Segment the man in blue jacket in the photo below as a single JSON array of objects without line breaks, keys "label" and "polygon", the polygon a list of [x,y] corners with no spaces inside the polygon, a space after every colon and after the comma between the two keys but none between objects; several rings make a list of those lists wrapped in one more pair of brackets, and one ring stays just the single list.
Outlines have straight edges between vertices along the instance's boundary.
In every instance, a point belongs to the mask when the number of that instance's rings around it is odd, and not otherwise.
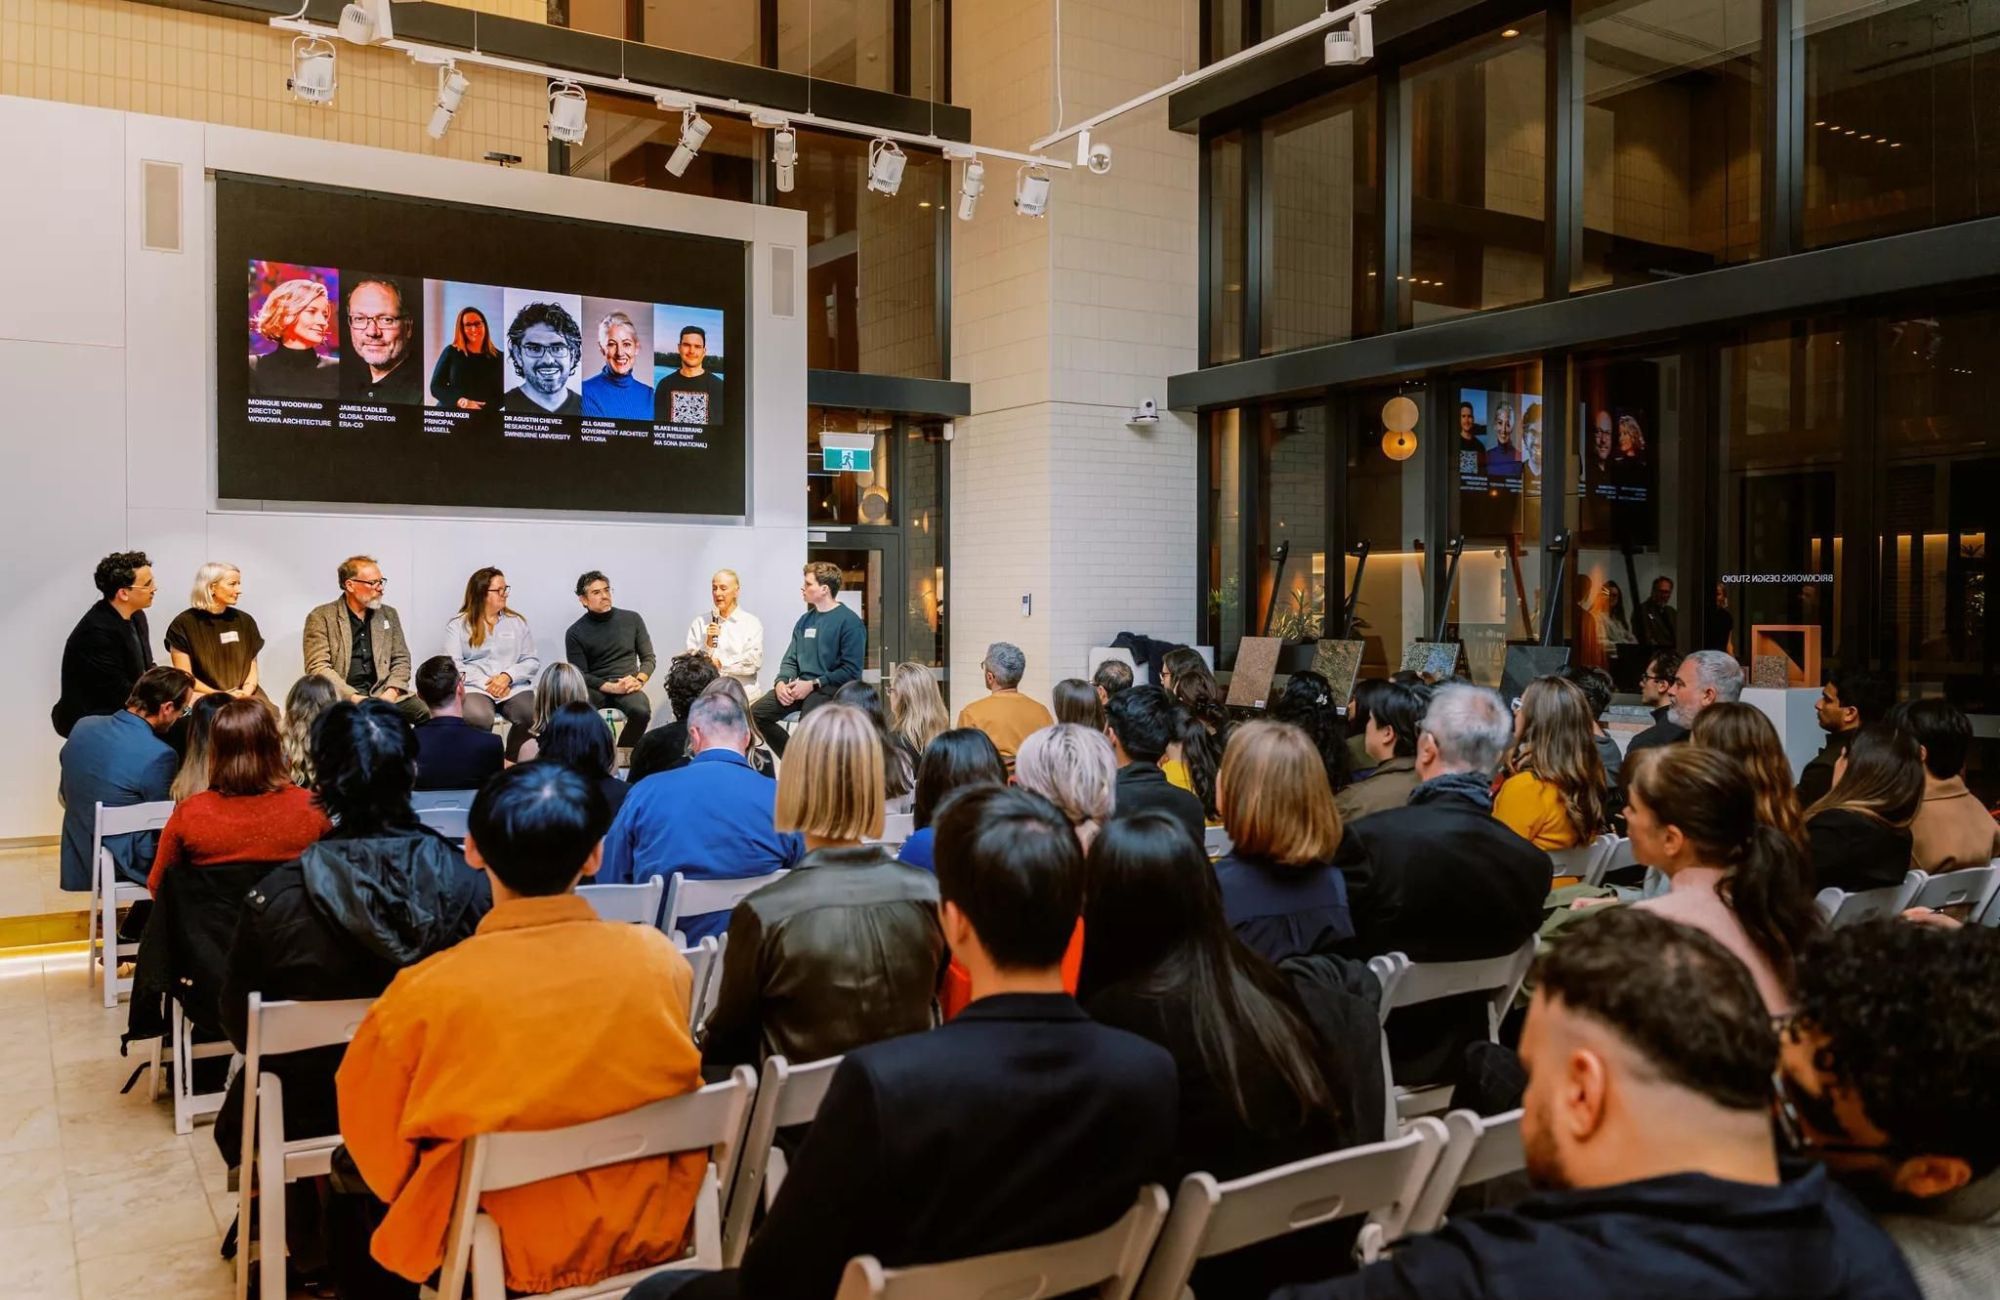
[{"label": "man in blue jacket", "polygon": [[[192,676],[172,667],[153,667],[140,674],[120,712],[78,719],[61,751],[59,794],[64,807],[60,860],[61,888],[72,891],[89,891],[94,867],[91,857],[97,803],[115,807],[167,800],[178,763],[176,754],[161,737],[182,717],[193,690]],[[144,884],[151,865],[157,832],[118,836],[106,841],[121,879]]]},{"label": "man in blue jacket", "polygon": [[[776,783],[748,765],[749,730],[743,709],[725,694],[701,695],[689,706],[687,723],[692,759],[682,767],[655,773],[634,786],[605,837],[601,864],[594,883],[640,883],[677,872],[690,880],[744,879],[794,867],[805,852],[801,835],[774,830]],[[675,925],[692,943],[727,930],[731,913],[720,911],[679,918]]]},{"label": "man in blue jacket", "polygon": [[808,607],[796,624],[773,688],[752,705],[752,714],[771,751],[781,759],[789,737],[778,721],[809,711],[830,699],[841,686],[861,678],[866,656],[867,630],[860,616],[836,600],[843,580],[839,567],[823,560],[805,565],[801,595]]}]

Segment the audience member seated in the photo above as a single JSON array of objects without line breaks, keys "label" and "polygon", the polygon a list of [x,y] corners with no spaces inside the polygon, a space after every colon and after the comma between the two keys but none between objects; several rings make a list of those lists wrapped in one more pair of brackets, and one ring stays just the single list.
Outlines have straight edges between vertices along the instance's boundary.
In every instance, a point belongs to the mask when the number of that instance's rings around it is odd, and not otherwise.
[{"label": "audience member seated", "polygon": [[1915,1276],[1926,1300],[1987,1300],[2000,1293],[2000,1133],[1992,1121],[2000,1112],[2000,932],[1988,927],[1944,927],[1886,918],[1827,932],[1810,943],[1801,958],[1796,1015],[1781,1030],[1780,1131],[1800,1154],[1816,1157],[1876,1212]]},{"label": "audience member seated", "polygon": [[627,780],[635,786],[647,776],[684,767],[693,754],[688,733],[689,711],[695,699],[722,675],[706,653],[688,653],[677,656],[670,662],[665,681],[665,693],[673,720],[646,732],[632,748]]},{"label": "audience member seated", "polygon": [[1419,782],[1415,769],[1418,732],[1430,698],[1430,687],[1385,681],[1363,683],[1365,692],[1358,686],[1355,697],[1366,769],[1335,797],[1343,824],[1349,825],[1381,811],[1405,806]]},{"label": "audience member seated", "polygon": [[1110,659],[1098,664],[1093,674],[1092,683],[1102,705],[1108,709],[1111,699],[1134,684],[1133,666],[1122,660]]},{"label": "audience member seated", "polygon": [[71,631],[62,649],[58,699],[51,710],[51,722],[58,735],[68,739],[76,722],[84,717],[117,715],[124,709],[136,683],[155,664],[145,611],[152,604],[157,589],[147,555],[136,551],[110,554],[98,562],[92,578],[101,598],[89,608]]},{"label": "audience member seated", "polygon": [[1202,804],[1205,821],[1218,821],[1221,815],[1215,799],[1215,783],[1231,729],[1222,691],[1200,653],[1184,646],[1169,652],[1162,660],[1162,685],[1181,707],[1175,739],[1179,751],[1178,762],[1185,767],[1186,786]]},{"label": "audience member seated", "polygon": [[[417,749],[411,726],[395,706],[383,700],[337,703],[326,712],[314,734],[315,795],[335,828],[261,881],[247,899],[230,954],[221,1007],[224,1029],[239,1052],[246,1042],[248,994],[259,991],[266,1000],[337,1000],[378,996],[401,969],[466,938],[491,905],[487,885],[445,838],[423,827],[411,807]],[[342,1050],[334,1047],[265,1061],[284,1081],[286,1134],[299,1138],[338,1131],[333,1078]],[[240,1157],[240,1075],[218,1119],[215,1138],[227,1162]]]},{"label": "audience member seated", "polygon": [[177,805],[162,831],[146,885],[156,895],[168,869],[244,863],[281,863],[293,860],[332,827],[311,793],[290,783],[274,713],[262,698],[236,698],[216,692],[223,702],[216,713],[209,741],[207,789]]},{"label": "audience member seated", "polygon": [[956,790],[978,784],[1007,785],[1008,779],[1005,764],[989,737],[975,728],[954,728],[938,735],[926,749],[919,763],[913,800],[913,831],[898,850],[898,861],[928,871],[934,871],[933,818],[947,797]]},{"label": "audience member seated", "polygon": [[[1352,687],[1346,715],[1348,735],[1349,769],[1352,779],[1357,780],[1367,777],[1376,763],[1366,745],[1366,723],[1372,712],[1372,696],[1382,688],[1394,682],[1394,676],[1387,679],[1357,678]],[[1422,687],[1423,683],[1419,680],[1408,684]]]},{"label": "audience member seated", "polygon": [[1078,724],[1060,723],[1032,734],[1023,741],[1015,763],[1014,783],[1046,799],[1064,813],[1078,836],[1080,848],[1087,853],[1096,835],[1114,812],[1117,760],[1101,729],[1091,729]]},{"label": "audience member seated", "polygon": [[1615,685],[1605,669],[1570,663],[1558,675],[1583,690],[1590,711],[1593,743],[1603,767],[1609,788],[1616,789],[1619,785],[1623,756],[1615,740],[1605,729],[1603,721],[1615,695]]},{"label": "audience member seated", "polygon": [[1218,795],[1232,850],[1213,867],[1224,914],[1239,939],[1273,964],[1293,955],[1329,952],[1354,935],[1344,876],[1333,863],[1343,830],[1318,752],[1305,733],[1287,723],[1260,720],[1236,727],[1219,774]]},{"label": "audience member seated", "polygon": [[543,668],[534,690],[534,718],[528,728],[510,728],[506,743],[505,762],[512,763],[531,761],[537,752],[537,737],[559,709],[569,703],[590,703],[590,694],[581,671],[571,664],[559,661]]},{"label": "audience member seated", "polygon": [[[956,794],[939,816],[938,881],[950,945],[971,973],[975,1001],[949,1025],[848,1050],[770,1213],[750,1242],[740,1274],[664,1275],[634,1289],[631,1300],[727,1296],[831,1300],[848,1259],[864,1253],[898,1269],[1066,1240],[1100,1231],[1124,1215],[1142,1185],[1171,1183],[1176,1125],[1175,1063],[1167,1052],[1133,1034],[1093,1022],[1062,988],[1059,963],[1077,923],[1084,893],[1082,856],[1062,814],[1028,792],[980,786]],[[808,730],[832,708],[808,717]]]},{"label": "audience member seated", "polygon": [[573,702],[564,705],[551,717],[540,736],[534,761],[558,764],[576,772],[596,787],[615,818],[632,788],[615,775],[616,752],[610,728],[601,715],[587,704]]},{"label": "audience member seated", "polygon": [[1104,705],[1094,685],[1079,678],[1066,678],[1056,683],[1052,691],[1052,712],[1056,722],[1079,725],[1099,734],[1103,732],[1105,721]]},{"label": "audience member seated", "polygon": [[1587,697],[1580,687],[1555,675],[1533,680],[1524,691],[1514,719],[1516,740],[1502,767],[1507,774],[1494,799],[1494,817],[1542,850],[1558,850],[1589,844],[1608,824],[1605,808],[1606,775],[1593,738],[1593,721]]},{"label": "audience member seated", "polygon": [[1771,1128],[1771,1080],[1778,1040],[1756,989],[1740,963],[1710,936],[1638,909],[1613,907],[1579,924],[1541,961],[1519,1053],[1529,1075],[1521,1125],[1529,1179],[1541,1191],[1508,1211],[1452,1217],[1439,1231],[1400,1243],[1391,1257],[1345,1278],[1276,1290],[1272,1300],[1469,1300],[1490,1297],[1618,1297],[1622,1300],[1683,1300],[1688,1297],[1812,1297],[1816,1300],[1917,1300],[1918,1291],[1891,1241],[1821,1168],[1781,1168]]},{"label": "audience member seated", "polygon": [[281,726],[283,751],[291,781],[302,788],[311,789],[315,785],[311,762],[312,731],[320,716],[341,698],[333,684],[319,674],[306,674],[298,679],[287,693]]},{"label": "audience member seated", "polygon": [[1018,692],[1027,661],[1019,648],[1009,643],[997,642],[990,645],[981,665],[987,696],[962,707],[957,720],[958,727],[976,727],[987,734],[1011,768],[1021,742],[1030,734],[1052,724],[1055,720],[1044,705]]},{"label": "audience member seated", "polygon": [[[1625,763],[1631,762],[1634,754],[1646,749],[1655,749],[1662,745],[1677,745],[1688,738],[1688,729],[1673,720],[1674,687],[1680,680],[1681,654],[1674,650],[1661,650],[1646,662],[1646,671],[1639,679],[1639,701],[1653,711],[1653,724],[1625,744]],[[1619,764],[1622,781],[1624,764]]]},{"label": "audience member seated", "polygon": [[[369,1248],[376,1263],[408,1283],[409,1296],[440,1267],[466,1141],[482,1133],[553,1129],[619,1114],[700,1087],[700,1061],[687,1024],[692,971],[657,928],[603,922],[573,888],[596,869],[610,813],[591,783],[565,767],[544,761],[512,769],[482,788],[470,815],[465,860],[489,879],[494,905],[471,937],[403,972],[373,1006],[348,1048],[338,1076],[340,1131],[356,1168],[387,1207]],[[682,1252],[708,1154],[701,1150],[631,1161],[485,1195],[480,1206],[501,1230],[506,1287],[536,1293],[577,1286],[674,1258]]]},{"label": "audience member seated", "polygon": [[[135,680],[123,709],[111,714],[86,716],[75,721],[59,754],[59,797],[64,807],[59,867],[62,890],[90,891],[96,866],[92,859],[97,803],[114,808],[167,800],[176,773],[177,756],[162,737],[182,717],[192,695],[192,677],[176,668],[160,667],[147,669]],[[144,883],[157,846],[157,833],[143,832],[105,839],[119,878],[134,883]]]},{"label": "audience member seated", "polygon": [[1875,723],[1853,733],[1835,759],[1833,788],[1805,811],[1805,822],[1811,861],[1808,880],[1812,889],[1835,887],[1849,892],[1899,885],[1913,863],[1912,825],[1922,804],[1926,776],[1917,739],[1889,723]]},{"label": "audience member seated", "polygon": [[1838,780],[1837,765],[1862,728],[1884,721],[1895,701],[1895,687],[1891,681],[1863,667],[1836,665],[1827,674],[1816,709],[1818,723],[1828,737],[1826,744],[1806,765],[1797,788],[1801,805],[1809,808],[1826,796]]},{"label": "audience member seated", "polygon": [[464,680],[451,657],[439,655],[422,662],[415,676],[415,688],[431,716],[414,730],[418,748],[416,790],[476,790],[503,768],[504,748],[501,738],[467,721],[463,714],[467,695]]},{"label": "audience member seated", "polygon": [[860,710],[832,701],[807,714],[791,738],[777,781],[776,828],[803,834],[806,854],[792,873],[738,903],[730,919],[719,999],[705,1027],[705,1066],[717,1078],[730,1067],[781,1053],[795,1063],[835,1056],[871,1042],[928,1029],[935,1021],[935,1000],[944,964],[944,940],[938,917],[938,884],[930,874],[897,862],[887,847],[864,842],[881,834],[884,820],[881,741],[873,725]]},{"label": "audience member seated", "polygon": [[725,674],[704,688],[701,695],[724,695],[738,705],[747,720],[750,748],[747,756],[751,767],[766,779],[776,779],[776,759],[758,727],[747,691],[740,681]]},{"label": "audience member seated", "polygon": [[1914,866],[1933,875],[1961,868],[1988,866],[2000,853],[2000,825],[1966,786],[1963,775],[1973,735],[1970,719],[1956,704],[1938,697],[1899,705],[1891,720],[1917,738],[1926,771],[1924,796],[1912,826]]},{"label": "audience member seated", "polygon": [[951,728],[951,721],[934,673],[927,665],[915,662],[902,662],[892,670],[887,698],[891,727],[914,755],[922,756],[936,737]]},{"label": "audience member seated", "polygon": [[1790,1006],[1796,956],[1806,939],[1820,927],[1820,918],[1805,883],[1805,869],[1796,843],[1758,819],[1756,797],[1750,780],[1739,763],[1716,750],[1681,744],[1643,757],[1628,772],[1627,824],[1635,859],[1659,869],[1669,880],[1668,892],[1637,905],[1709,933],[1746,965],[1772,1015],[1782,1015]]},{"label": "audience member seated", "polygon": [[[1345,946],[1347,955],[1361,957],[1400,951],[1418,963],[1489,959],[1514,952],[1538,930],[1553,871],[1551,859],[1491,816],[1493,774],[1512,737],[1511,711],[1495,690],[1451,682],[1435,689],[1419,728],[1415,766],[1419,782],[1405,807],[1379,812],[1347,828],[1337,858],[1345,874],[1356,937]],[[1465,1046],[1489,1037],[1485,995],[1472,994],[1408,1008],[1393,1015],[1387,1028],[1396,1080],[1406,1085],[1456,1080]]]},{"label": "audience member seated", "polygon": [[510,590],[504,572],[489,566],[478,569],[469,577],[459,613],[446,624],[446,650],[469,688],[464,700],[464,715],[469,725],[491,731],[497,717],[504,717],[514,729],[527,727],[533,719],[533,687],[541,665],[529,624],[506,603]]},{"label": "audience member seated", "polygon": [[833,700],[859,709],[875,727],[883,749],[886,813],[904,814],[912,811],[917,755],[891,727],[880,693],[869,683],[856,681],[844,684],[835,691]]},{"label": "audience member seated", "polygon": [[[1084,916],[1089,939],[1079,997],[1094,1020],[1157,1042],[1175,1058],[1180,1083],[1174,1180],[1199,1170],[1228,1181],[1363,1141],[1359,1116],[1341,1111],[1345,1082],[1328,1077],[1355,1067],[1380,1070],[1366,1053],[1378,1033],[1368,1016],[1361,1055],[1347,1060],[1316,1039],[1296,988],[1233,939],[1215,877],[1172,818],[1145,812],[1111,823],[1088,852]],[[1197,1296],[1261,1297],[1279,1283],[1318,1278],[1351,1247],[1357,1225],[1351,1220],[1291,1235],[1199,1264],[1192,1283]],[[1245,742],[1240,729],[1224,766],[1225,808],[1233,758]]]},{"label": "audience member seated", "polygon": [[210,738],[215,717],[221,706],[231,697],[217,693],[196,696],[186,714],[186,724],[181,733],[183,746],[179,764],[169,789],[169,798],[178,804],[208,788]]},{"label": "audience member seated", "polygon": [[259,684],[258,655],[265,642],[252,615],[240,608],[241,572],[235,566],[211,561],[199,567],[191,591],[190,606],[171,620],[163,640],[173,666],[191,673],[197,695],[220,692],[239,697],[266,698]]},{"label": "audience member seated", "polygon": [[1331,684],[1318,672],[1302,671],[1291,675],[1271,707],[1270,716],[1277,721],[1292,724],[1305,733],[1320,755],[1330,789],[1337,794],[1351,783],[1346,727],[1335,706]]},{"label": "audience member seated", "polygon": [[1701,712],[1691,733],[1691,744],[1732,757],[1742,768],[1752,788],[1758,822],[1780,832],[1803,849],[1806,844],[1804,818],[1796,797],[1790,764],[1773,723],[1759,708],[1738,701],[1713,704]]},{"label": "audience member seated", "polygon": [[[693,881],[752,878],[796,866],[805,849],[800,836],[774,830],[778,784],[752,770],[747,757],[750,744],[748,710],[724,692],[700,694],[689,706],[687,719],[694,756],[690,763],[634,786],[605,838],[600,884],[641,883],[678,872]],[[680,916],[675,923],[690,944],[724,934],[731,915],[724,911]]]},{"label": "audience member seated", "polygon": [[1205,851],[1205,818],[1201,802],[1191,793],[1170,783],[1159,764],[1180,730],[1180,708],[1163,687],[1139,685],[1115,695],[1107,709],[1107,732],[1119,765],[1116,780],[1114,817],[1145,811],[1160,811],[1178,820],[1194,843]]}]

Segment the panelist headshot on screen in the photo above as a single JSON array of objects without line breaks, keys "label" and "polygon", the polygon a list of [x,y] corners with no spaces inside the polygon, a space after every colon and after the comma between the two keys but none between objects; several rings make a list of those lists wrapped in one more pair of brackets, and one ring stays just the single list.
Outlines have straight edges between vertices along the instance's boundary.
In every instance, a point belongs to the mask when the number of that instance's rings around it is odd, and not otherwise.
[{"label": "panelist headshot on screen", "polygon": [[505,410],[535,414],[582,415],[582,399],[568,385],[581,360],[582,338],[577,320],[560,303],[532,301],[515,314],[508,331],[508,359],[521,384],[506,391],[503,404]]},{"label": "panelist headshot on screen", "polygon": [[679,368],[659,380],[655,417],[659,422],[680,425],[706,425],[721,423],[724,385],[722,379],[708,370],[705,365],[708,347],[706,330],[702,326],[689,324],[680,329],[678,346]]},{"label": "panelist headshot on screen", "polygon": [[429,391],[440,406],[464,410],[480,410],[496,405],[500,400],[503,386],[503,362],[485,314],[478,307],[466,306],[457,311],[451,342],[441,349],[432,371]]},{"label": "panelist headshot on screen", "polygon": [[400,277],[381,275],[345,275],[347,295],[345,313],[349,344],[343,362],[342,395],[352,401],[418,404],[422,395],[421,365],[413,360],[413,342],[420,334],[420,323],[416,318],[417,298]]},{"label": "panelist headshot on screen", "polygon": [[331,399],[338,395],[338,358],[320,354],[333,322],[333,307],[326,285],[312,278],[298,278],[284,281],[271,291],[252,320],[253,350],[258,341],[277,346],[259,356],[254,350],[249,359],[249,392],[250,396]]},{"label": "panelist headshot on screen", "polygon": [[633,372],[641,351],[639,330],[630,315],[622,311],[613,311],[602,318],[597,325],[597,344],[605,362],[599,372],[582,382],[582,413],[587,416],[650,422],[654,417],[654,391]]}]

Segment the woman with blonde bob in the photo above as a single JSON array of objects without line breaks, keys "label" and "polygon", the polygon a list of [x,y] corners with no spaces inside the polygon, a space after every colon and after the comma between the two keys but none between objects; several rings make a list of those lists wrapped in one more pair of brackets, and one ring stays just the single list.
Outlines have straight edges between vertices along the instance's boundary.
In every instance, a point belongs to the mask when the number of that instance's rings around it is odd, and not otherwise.
[{"label": "woman with blonde bob", "polygon": [[1720,701],[1702,709],[1691,732],[1691,743],[1697,747],[1718,751],[1736,759],[1748,776],[1754,792],[1758,822],[1780,832],[1802,848],[1806,842],[1805,825],[1790,766],[1775,728],[1765,713],[1748,704]]},{"label": "woman with blonde bob", "polygon": [[1582,688],[1557,676],[1537,678],[1524,690],[1515,719],[1515,743],[1504,764],[1506,775],[1495,797],[1492,816],[1544,851],[1565,849],[1589,842],[1607,827],[1605,772],[1595,744],[1594,715]]},{"label": "woman with blonde bob", "polygon": [[1077,834],[1082,850],[1087,853],[1103,823],[1111,817],[1115,802],[1116,758],[1103,732],[1070,722],[1037,730],[1023,741],[1016,757],[1014,783],[1047,799],[1064,813]]},{"label": "woman with blonde bob", "polygon": [[1226,749],[1216,783],[1217,801],[1233,849],[1214,865],[1226,917],[1239,938],[1270,961],[1326,951],[1354,935],[1343,873],[1331,863],[1344,834],[1320,751],[1302,729],[1287,723],[1256,721],[1236,727]]},{"label": "woman with blonde bob", "polygon": [[866,842],[882,833],[884,814],[882,743],[872,721],[855,707],[831,702],[806,715],[789,743],[779,773],[774,824],[778,830],[802,833],[807,851],[797,868],[738,903],[731,917],[719,999],[704,1032],[703,1063],[721,1066],[752,1064],[777,1053],[796,1063],[824,1059],[887,1038],[933,1026],[944,948],[935,877],[897,862],[887,846]]},{"label": "woman with blonde bob", "polygon": [[318,353],[333,324],[333,310],[327,286],[311,278],[299,278],[281,283],[268,294],[250,326],[255,337],[279,345],[266,355],[249,357],[249,396],[333,399],[338,391],[338,359]]},{"label": "woman with blonde bob", "polygon": [[259,686],[258,656],[265,642],[253,617],[238,606],[241,596],[241,571],[233,564],[211,561],[200,566],[194,580],[188,608],[176,615],[166,630],[164,640],[172,665],[193,676],[196,697],[218,693],[240,698],[256,698],[270,703]]},{"label": "woman with blonde bob", "polygon": [[902,662],[894,667],[889,685],[887,703],[891,730],[907,744],[911,753],[920,757],[926,752],[932,740],[950,728],[951,721],[935,677],[927,666],[913,662]]}]

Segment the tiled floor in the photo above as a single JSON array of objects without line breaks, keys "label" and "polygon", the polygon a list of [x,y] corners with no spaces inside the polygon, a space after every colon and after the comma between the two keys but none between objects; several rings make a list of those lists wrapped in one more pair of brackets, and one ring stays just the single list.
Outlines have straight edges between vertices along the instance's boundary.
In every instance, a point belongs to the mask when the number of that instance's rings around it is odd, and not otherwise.
[{"label": "tiled floor", "polygon": [[89,894],[64,892],[59,886],[58,848],[52,845],[0,849],[0,918],[66,912],[84,912],[88,906]]},{"label": "tiled floor", "polygon": [[170,1102],[149,1103],[144,1079],[124,1096],[118,1091],[137,1061],[118,1056],[128,1008],[103,1009],[80,954],[52,957],[0,957],[0,1294],[11,1300],[128,1300],[135,1295],[218,1300],[233,1294],[233,1267],[217,1255],[221,1236],[235,1214],[234,1196],[226,1190],[226,1168],[205,1124],[184,1138],[174,1135]]}]

